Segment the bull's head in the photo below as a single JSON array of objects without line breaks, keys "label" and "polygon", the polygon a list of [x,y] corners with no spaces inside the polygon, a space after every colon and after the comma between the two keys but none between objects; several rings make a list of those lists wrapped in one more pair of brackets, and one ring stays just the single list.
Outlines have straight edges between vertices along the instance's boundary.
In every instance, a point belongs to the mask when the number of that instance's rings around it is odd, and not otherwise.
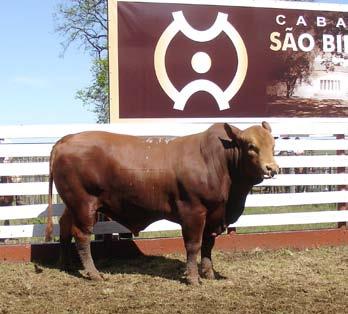
[{"label": "bull's head", "polygon": [[280,170],[274,158],[274,148],[275,142],[271,132],[272,131],[270,125],[264,121],[261,126],[253,126],[248,128],[243,131],[233,129],[227,124],[225,124],[225,129],[227,134],[236,145],[239,152],[238,165],[241,169],[239,169],[243,175],[250,178],[255,183],[259,183],[264,179],[273,177]]}]

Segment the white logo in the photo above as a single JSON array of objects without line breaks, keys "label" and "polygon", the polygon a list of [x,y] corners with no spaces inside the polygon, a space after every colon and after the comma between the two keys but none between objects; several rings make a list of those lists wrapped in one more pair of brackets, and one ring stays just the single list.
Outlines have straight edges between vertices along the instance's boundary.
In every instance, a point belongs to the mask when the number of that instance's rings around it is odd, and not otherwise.
[{"label": "white logo", "polygon": [[[161,36],[156,47],[154,57],[154,65],[157,78],[162,88],[166,93],[174,102],[174,109],[179,110],[184,110],[187,101],[193,94],[199,91],[205,91],[211,94],[217,102],[220,111],[230,108],[229,102],[236,94],[242,85],[246,75],[248,64],[248,60],[246,48],[242,39],[237,30],[227,21],[229,15],[219,12],[213,25],[208,29],[203,31],[199,31],[191,27],[187,22],[181,10],[173,13],[173,21],[166,29]],[[237,53],[238,63],[236,72],[229,85],[224,91],[216,84],[209,80],[203,79],[199,79],[192,81],[179,91],[173,85],[168,76],[165,65],[165,57],[167,49],[171,41],[180,30],[185,36],[194,41],[199,42],[207,42],[212,40],[218,36],[222,31],[225,32],[235,47]],[[206,52],[196,52],[191,59],[191,65],[194,71],[201,74],[209,71],[211,66],[211,58]]]}]

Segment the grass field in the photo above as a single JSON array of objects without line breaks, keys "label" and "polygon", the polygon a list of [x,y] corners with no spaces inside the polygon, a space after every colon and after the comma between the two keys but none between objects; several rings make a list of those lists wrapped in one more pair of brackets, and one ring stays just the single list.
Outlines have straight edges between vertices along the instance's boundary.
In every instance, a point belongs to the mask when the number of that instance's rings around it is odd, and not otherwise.
[{"label": "grass field", "polygon": [[202,286],[190,287],[183,283],[184,259],[183,255],[173,255],[157,257],[142,257],[133,259],[100,261],[97,266],[106,276],[107,280],[102,282],[91,282],[83,277],[83,272],[79,271],[70,274],[60,271],[54,267],[42,266],[35,270],[34,264],[0,264],[0,313],[346,313],[348,305],[348,247],[338,247],[334,248],[322,248],[304,251],[283,250],[270,252],[257,251],[246,253],[230,253],[214,252],[215,268],[220,279],[213,281],[203,280]]}]

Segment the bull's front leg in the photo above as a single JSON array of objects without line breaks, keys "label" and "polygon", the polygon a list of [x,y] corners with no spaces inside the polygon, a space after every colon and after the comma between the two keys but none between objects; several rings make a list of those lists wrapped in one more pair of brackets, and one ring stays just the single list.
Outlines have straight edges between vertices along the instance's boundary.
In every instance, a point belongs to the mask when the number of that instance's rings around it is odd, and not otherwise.
[{"label": "bull's front leg", "polygon": [[190,221],[182,226],[182,230],[186,251],[187,256],[186,275],[186,279],[188,284],[193,285],[198,285],[200,282],[197,261],[198,254],[201,248],[202,242],[202,238],[205,221],[205,217],[201,216],[202,217],[191,217]]},{"label": "bull's front leg", "polygon": [[213,268],[212,257],[211,255],[212,249],[215,243],[215,236],[213,236],[209,234],[204,234],[203,239],[203,241],[201,251],[201,267],[202,277],[208,279],[215,279],[215,276]]}]

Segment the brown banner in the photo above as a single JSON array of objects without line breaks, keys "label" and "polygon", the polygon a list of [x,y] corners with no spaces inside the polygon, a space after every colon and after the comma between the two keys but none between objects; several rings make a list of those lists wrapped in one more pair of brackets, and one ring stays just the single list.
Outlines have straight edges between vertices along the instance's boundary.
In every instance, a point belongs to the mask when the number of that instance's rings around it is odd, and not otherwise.
[{"label": "brown banner", "polygon": [[119,118],[258,117],[348,117],[348,16],[347,12],[225,6],[134,2],[126,2],[118,1],[117,5],[118,39],[118,80]]}]

